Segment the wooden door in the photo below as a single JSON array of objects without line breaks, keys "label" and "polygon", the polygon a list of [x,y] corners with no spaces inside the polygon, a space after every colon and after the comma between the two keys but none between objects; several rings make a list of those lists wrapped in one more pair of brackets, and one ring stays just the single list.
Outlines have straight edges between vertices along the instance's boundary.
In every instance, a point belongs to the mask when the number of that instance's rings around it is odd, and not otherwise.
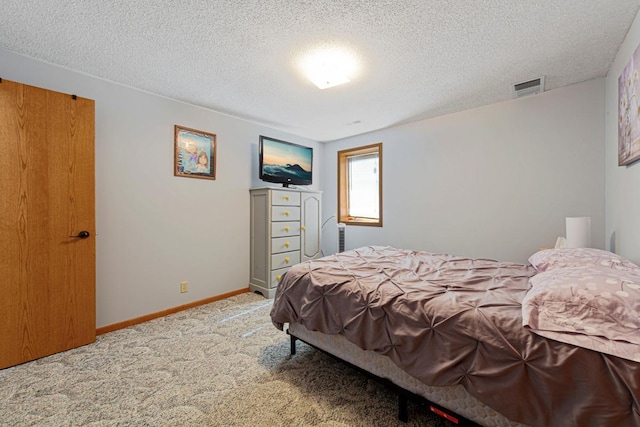
[{"label": "wooden door", "polygon": [[52,354],[95,341],[95,254],[94,101],[8,81],[0,80],[0,369]]}]

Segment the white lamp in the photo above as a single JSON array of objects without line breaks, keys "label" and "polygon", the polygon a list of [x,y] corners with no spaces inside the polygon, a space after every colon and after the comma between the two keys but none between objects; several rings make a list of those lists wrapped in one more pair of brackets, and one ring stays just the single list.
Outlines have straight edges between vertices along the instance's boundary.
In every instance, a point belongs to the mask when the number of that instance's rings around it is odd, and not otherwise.
[{"label": "white lamp", "polygon": [[591,217],[566,217],[566,243],[565,247],[571,248],[591,247]]}]

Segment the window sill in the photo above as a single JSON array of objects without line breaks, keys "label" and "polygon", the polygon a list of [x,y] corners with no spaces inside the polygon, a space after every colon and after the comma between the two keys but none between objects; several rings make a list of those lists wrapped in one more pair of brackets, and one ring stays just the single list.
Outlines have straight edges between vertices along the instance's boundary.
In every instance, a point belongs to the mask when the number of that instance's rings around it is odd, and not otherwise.
[{"label": "window sill", "polygon": [[378,227],[382,227],[382,220],[375,219],[361,218],[357,218],[349,217],[347,218],[341,218],[339,222],[347,225],[366,226]]}]

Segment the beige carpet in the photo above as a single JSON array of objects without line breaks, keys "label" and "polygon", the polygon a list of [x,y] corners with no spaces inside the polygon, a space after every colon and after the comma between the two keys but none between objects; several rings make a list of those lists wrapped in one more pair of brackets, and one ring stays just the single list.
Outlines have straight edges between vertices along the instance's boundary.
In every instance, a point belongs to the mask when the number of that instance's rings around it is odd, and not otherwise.
[{"label": "beige carpet", "polygon": [[289,336],[272,326],[269,316],[271,302],[255,294],[244,294],[122,330],[99,336],[96,343],[0,371],[0,425],[5,426],[272,426],[445,426],[443,422],[418,405],[410,404],[408,424],[397,421],[397,400],[394,393],[358,372],[302,343],[298,343],[298,353],[292,358],[289,353]]}]

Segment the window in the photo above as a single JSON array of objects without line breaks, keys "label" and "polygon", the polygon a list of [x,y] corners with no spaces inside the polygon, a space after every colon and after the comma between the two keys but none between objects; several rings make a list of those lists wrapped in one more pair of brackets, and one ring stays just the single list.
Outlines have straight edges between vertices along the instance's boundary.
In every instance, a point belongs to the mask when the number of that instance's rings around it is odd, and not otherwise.
[{"label": "window", "polygon": [[339,222],[352,225],[382,226],[382,142],[372,145],[339,151],[338,156],[338,210]]}]

